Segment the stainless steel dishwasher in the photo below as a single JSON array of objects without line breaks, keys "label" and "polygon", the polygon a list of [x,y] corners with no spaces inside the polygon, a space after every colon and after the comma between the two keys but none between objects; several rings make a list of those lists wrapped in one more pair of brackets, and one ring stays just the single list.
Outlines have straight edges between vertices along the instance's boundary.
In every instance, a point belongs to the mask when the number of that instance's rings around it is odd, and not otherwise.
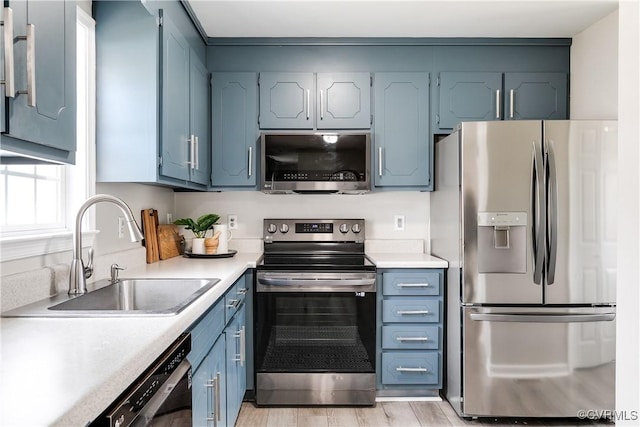
[{"label": "stainless steel dishwasher", "polygon": [[112,427],[165,426],[179,427],[192,425],[192,372],[190,363],[186,358],[191,349],[191,334],[183,334],[135,381],[120,395],[118,399],[103,412],[90,426],[108,426]]}]

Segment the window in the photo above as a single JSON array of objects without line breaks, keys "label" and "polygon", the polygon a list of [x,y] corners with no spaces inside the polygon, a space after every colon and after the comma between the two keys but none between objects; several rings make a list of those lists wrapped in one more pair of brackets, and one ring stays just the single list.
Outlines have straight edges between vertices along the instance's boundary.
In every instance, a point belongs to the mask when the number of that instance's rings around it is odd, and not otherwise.
[{"label": "window", "polygon": [[[95,182],[95,23],[89,14],[77,7],[77,148],[75,165],[30,164],[10,164],[0,165],[0,199],[2,203],[0,210],[0,235],[2,243],[1,261],[3,261],[71,249],[71,237],[77,209],[84,200],[94,192]],[[95,222],[92,212],[87,212],[84,219],[83,231],[93,229]],[[93,239],[83,239],[83,243],[90,245]]]}]

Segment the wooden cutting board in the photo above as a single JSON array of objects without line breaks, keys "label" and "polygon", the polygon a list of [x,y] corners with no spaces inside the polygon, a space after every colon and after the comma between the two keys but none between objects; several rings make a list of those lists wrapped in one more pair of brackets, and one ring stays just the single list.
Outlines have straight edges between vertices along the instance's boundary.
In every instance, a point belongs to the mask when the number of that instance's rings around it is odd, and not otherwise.
[{"label": "wooden cutting board", "polygon": [[163,260],[178,256],[180,255],[180,249],[181,237],[178,233],[177,226],[170,224],[162,225],[158,225],[157,235],[159,254],[159,259]]},{"label": "wooden cutting board", "polygon": [[159,261],[159,254],[157,234],[158,220],[158,214],[157,210],[151,209],[146,209],[141,211],[146,251],[146,263],[153,263]]}]

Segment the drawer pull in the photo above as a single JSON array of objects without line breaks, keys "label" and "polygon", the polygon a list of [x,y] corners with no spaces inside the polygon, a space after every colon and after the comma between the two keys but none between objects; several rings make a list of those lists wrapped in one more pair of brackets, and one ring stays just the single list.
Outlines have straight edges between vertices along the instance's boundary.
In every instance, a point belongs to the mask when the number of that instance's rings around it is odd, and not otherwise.
[{"label": "drawer pull", "polygon": [[396,371],[401,372],[408,372],[427,373],[429,369],[421,367],[412,368],[399,366],[399,367],[396,368]]},{"label": "drawer pull", "polygon": [[241,303],[242,301],[239,299],[233,299],[229,301],[231,303],[226,306],[230,309],[237,309]]},{"label": "drawer pull", "polygon": [[397,287],[402,288],[426,288],[432,286],[428,283],[399,283],[398,282]]},{"label": "drawer pull", "polygon": [[426,315],[430,314],[430,311],[428,310],[400,310],[395,313],[398,315]]},{"label": "drawer pull", "polygon": [[396,340],[401,342],[404,341],[420,341],[420,342],[429,340],[428,337],[406,337],[398,336],[400,337],[396,337]]},{"label": "drawer pull", "polygon": [[246,295],[248,291],[248,288],[240,288],[237,290],[237,294],[240,295]]}]

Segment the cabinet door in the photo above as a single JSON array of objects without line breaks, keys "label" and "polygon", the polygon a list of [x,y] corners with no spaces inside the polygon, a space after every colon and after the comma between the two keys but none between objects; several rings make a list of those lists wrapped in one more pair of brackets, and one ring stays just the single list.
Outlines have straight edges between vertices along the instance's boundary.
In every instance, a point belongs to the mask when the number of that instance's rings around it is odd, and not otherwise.
[{"label": "cabinet door", "polygon": [[268,72],[260,74],[260,128],[265,129],[314,129],[315,108],[316,102],[315,98],[314,73],[300,73]]},{"label": "cabinet door", "polygon": [[371,79],[369,73],[363,72],[359,73],[317,73],[316,119],[317,129],[368,129],[371,125],[370,105]]},{"label": "cabinet door", "polygon": [[210,178],[209,169],[210,155],[209,106],[209,73],[206,67],[191,49],[189,60],[189,88],[190,86],[189,97],[190,107],[189,109],[191,134],[196,138],[195,148],[195,162],[190,169],[190,181],[204,185],[208,185]]},{"label": "cabinet door", "polygon": [[[8,100],[8,120],[5,124],[9,135],[18,139],[43,146],[45,157],[51,157],[72,163],[75,161],[76,133],[76,3],[71,1],[59,1],[10,1],[9,6],[13,9],[14,32],[14,55],[15,87],[16,91],[31,90],[31,95],[21,94]],[[29,59],[27,53],[27,45],[31,44],[33,39],[34,55]],[[29,80],[27,70],[33,66],[34,74]],[[29,35],[29,40],[15,40],[15,38]],[[28,33],[28,24],[32,24],[33,31]],[[47,150],[53,150],[49,156]]]},{"label": "cabinet door", "polygon": [[[0,83],[0,133],[4,133],[6,130],[5,122],[6,124],[5,109],[5,85]],[[0,31],[0,81],[5,81],[5,63],[4,34],[4,24],[3,27]],[[0,7],[0,21],[4,22],[5,18],[5,13],[4,2]]]},{"label": "cabinet door", "polygon": [[439,76],[439,97],[438,120],[437,125],[439,129],[453,129],[457,123],[465,121],[501,120],[501,113],[502,97],[500,93],[502,86],[502,73],[486,72],[442,72]]},{"label": "cabinet door", "polygon": [[256,151],[255,146],[258,134],[257,127],[257,74],[248,72],[220,72],[212,75],[212,163],[211,180],[213,186],[256,186]]},{"label": "cabinet door", "polygon": [[390,73],[376,73],[374,86],[375,102],[374,138],[375,146],[375,186],[419,186],[424,187],[430,185],[430,156],[428,95],[429,91],[429,74],[422,72],[394,72]]},{"label": "cabinet door", "polygon": [[505,73],[504,80],[505,91],[504,96],[505,113],[504,118],[511,120],[556,119],[567,119],[567,75],[563,73]]},{"label": "cabinet door", "polygon": [[[198,368],[194,372],[192,378],[192,399],[193,409],[192,422],[193,426],[205,426],[216,425],[221,427],[226,425],[226,383],[225,360],[225,351],[226,343],[223,335],[221,335]],[[215,422],[212,420],[215,416]]]},{"label": "cabinet door", "polygon": [[162,123],[161,144],[162,162],[160,171],[162,175],[178,179],[189,180],[189,151],[190,147],[189,116],[189,58],[190,48],[187,41],[170,19],[166,15],[163,19],[162,34],[162,99]]},{"label": "cabinet door", "polygon": [[227,425],[234,425],[239,412],[246,389],[246,346],[245,307],[242,305],[225,331],[227,351]]}]

